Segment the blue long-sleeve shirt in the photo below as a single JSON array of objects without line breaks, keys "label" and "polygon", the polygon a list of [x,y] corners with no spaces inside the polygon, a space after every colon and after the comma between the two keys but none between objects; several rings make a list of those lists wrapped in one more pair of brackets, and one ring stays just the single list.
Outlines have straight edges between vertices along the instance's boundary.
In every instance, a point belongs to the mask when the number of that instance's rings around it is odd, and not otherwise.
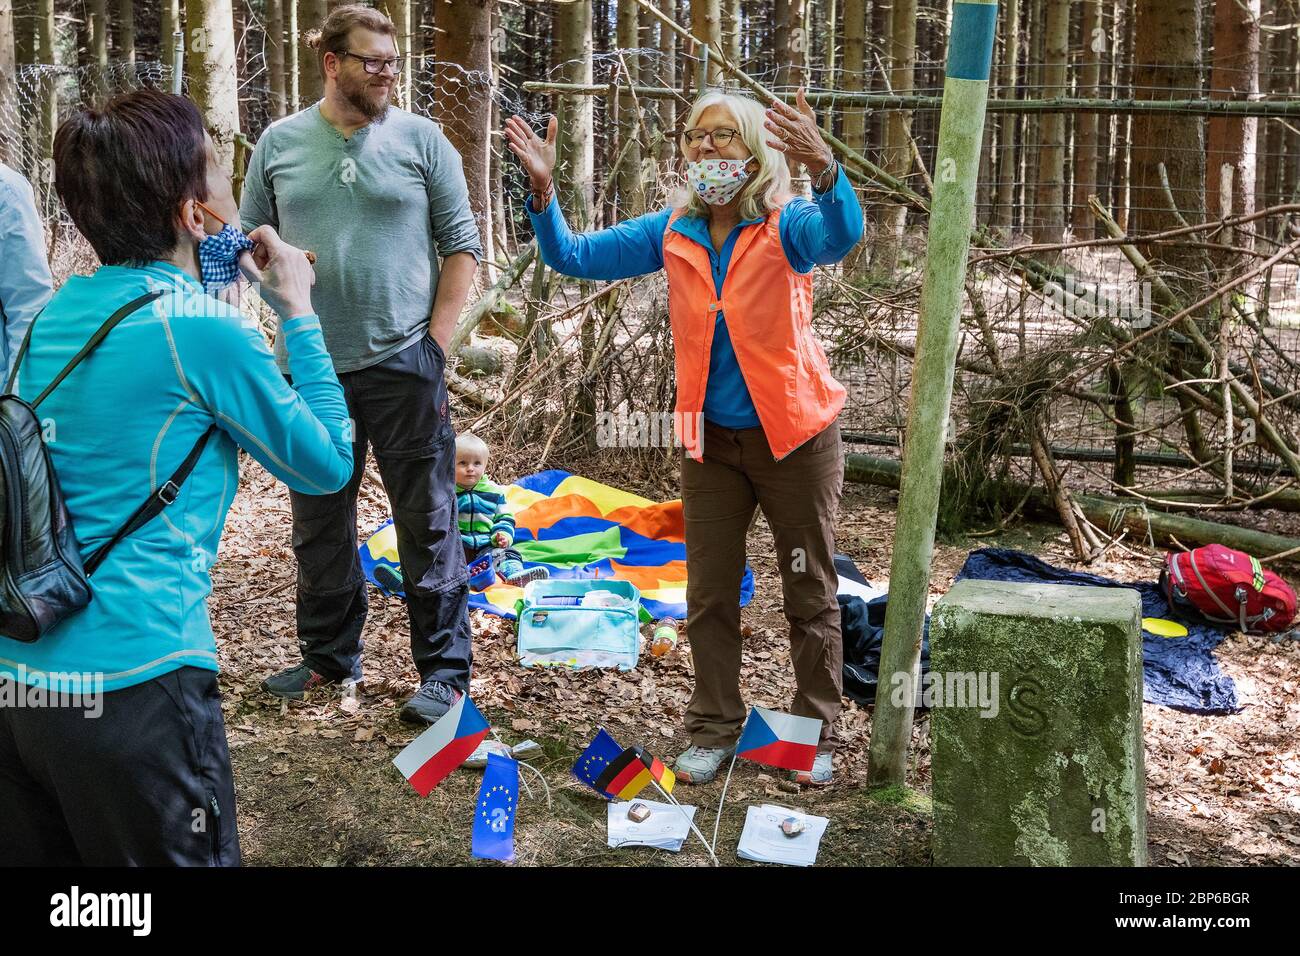
[{"label": "blue long-sleeve shirt", "polygon": [[235,309],[205,294],[198,281],[170,264],[155,262],[145,267],[103,266],[90,277],[73,276],[57,291],[37,321],[18,376],[17,393],[32,401],[116,308],[150,291],[163,290],[164,296],[127,316],[36,410],[84,558],[113,535],[140,503],[178,467],[200,436],[214,423],[218,428],[175,500],[163,513],[117,544],[91,578],[92,602],[33,644],[0,636],[0,674],[74,693],[79,688],[55,674],[99,674],[105,691],[144,682],[185,665],[217,670],[216,647],[205,604],[225,518],[238,486],[237,447],[241,447],[290,488],[307,493],[331,493],[344,485],[352,472],[352,447],[347,408],[315,315],[293,317],[281,323],[294,385],[288,385],[261,333]]},{"label": "blue long-sleeve shirt", "polygon": [[[673,210],[669,208],[624,221],[601,231],[574,235],[565,221],[556,198],[540,214],[533,211],[530,199],[525,205],[535,230],[543,262],[562,274],[583,279],[608,281],[655,272],[664,267],[663,241]],[[860,205],[847,176],[838,170],[833,187],[809,200],[794,197],[782,209],[778,227],[783,249],[792,269],[807,274],[817,265],[830,265],[842,259],[862,237],[863,221]],[[723,311],[717,312],[703,412],[705,420],[736,430],[761,425],[737,360]],[[684,215],[671,224],[672,230],[700,244],[709,253],[716,295],[720,297],[739,230],[763,220],[743,220],[731,232],[720,250],[714,250],[706,219]]]},{"label": "blue long-sleeve shirt", "polygon": [[0,163],[0,295],[0,368],[4,371],[6,383],[10,365],[32,320],[52,295],[52,279],[46,260],[44,231],[35,204],[32,188],[23,175]]}]

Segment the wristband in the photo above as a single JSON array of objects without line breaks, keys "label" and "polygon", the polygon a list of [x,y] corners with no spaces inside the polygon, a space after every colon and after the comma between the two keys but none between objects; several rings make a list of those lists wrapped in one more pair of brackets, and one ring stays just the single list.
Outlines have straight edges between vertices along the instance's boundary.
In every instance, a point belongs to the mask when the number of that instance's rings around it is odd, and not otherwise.
[{"label": "wristband", "polygon": [[540,212],[545,210],[549,203],[554,191],[554,181],[552,177],[548,182],[545,188],[540,192],[534,189],[530,189],[530,197],[536,197],[538,200],[538,207],[533,211]]},{"label": "wristband", "polygon": [[[838,170],[839,164],[836,160],[832,159],[831,163],[820,173],[812,183],[813,190],[819,194],[827,192],[834,183]],[[830,175],[830,179],[826,182],[828,174]]]}]

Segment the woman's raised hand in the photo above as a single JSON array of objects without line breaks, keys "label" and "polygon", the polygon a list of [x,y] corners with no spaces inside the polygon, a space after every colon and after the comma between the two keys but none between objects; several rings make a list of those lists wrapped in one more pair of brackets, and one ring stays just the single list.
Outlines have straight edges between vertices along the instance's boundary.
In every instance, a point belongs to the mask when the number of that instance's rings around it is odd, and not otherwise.
[{"label": "woman's raised hand", "polygon": [[773,101],[766,114],[765,126],[769,132],[768,144],[784,153],[790,161],[804,163],[814,175],[819,174],[834,161],[834,154],[825,142],[816,121],[814,112],[807,101],[804,87],[799,87],[796,98],[798,109],[778,100]]},{"label": "woman's raised hand", "polygon": [[556,162],[556,147],[557,121],[554,115],[550,116],[545,140],[536,135],[528,124],[520,116],[514,115],[505,123],[505,133],[509,147],[519,159],[530,179],[534,192],[542,192],[551,183],[553,169]]}]

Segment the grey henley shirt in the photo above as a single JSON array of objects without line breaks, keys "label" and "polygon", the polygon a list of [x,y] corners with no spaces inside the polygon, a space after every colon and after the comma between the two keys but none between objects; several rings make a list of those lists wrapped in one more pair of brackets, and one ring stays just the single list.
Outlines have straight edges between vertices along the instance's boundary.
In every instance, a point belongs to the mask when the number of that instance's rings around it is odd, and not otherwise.
[{"label": "grey henley shirt", "polygon": [[[470,208],[461,158],[434,121],[391,106],[383,120],[365,125],[346,138],[324,119],[317,104],[268,126],[258,141],[249,162],[239,211],[245,232],[270,223],[287,242],[317,254],[312,301],[320,320],[326,345],[338,373],[355,371],[381,362],[427,332],[439,275],[439,258],[461,251],[483,257],[478,227]],[[282,370],[288,370],[283,345],[276,341],[276,356]]]}]

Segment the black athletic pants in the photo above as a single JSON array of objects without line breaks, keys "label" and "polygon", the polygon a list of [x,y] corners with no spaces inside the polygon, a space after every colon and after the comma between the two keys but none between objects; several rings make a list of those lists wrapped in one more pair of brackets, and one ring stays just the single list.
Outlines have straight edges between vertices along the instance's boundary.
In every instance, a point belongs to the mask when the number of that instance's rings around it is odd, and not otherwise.
[{"label": "black athletic pants", "polygon": [[6,689],[0,709],[0,866],[68,865],[235,866],[240,864],[234,787],[215,671],[185,667],[142,683],[100,695],[97,703],[84,698],[70,706],[14,706],[13,693],[25,693],[23,685]]},{"label": "black athletic pants", "polygon": [[412,655],[422,681],[436,679],[463,691],[468,690],[472,654],[466,568],[457,523],[454,486],[455,436],[449,415],[443,349],[427,335],[377,365],[339,375],[353,424],[354,470],[349,484],[337,493],[319,496],[291,493],[294,549],[298,563],[297,626],[302,657],[315,671],[335,680],[361,676],[362,634],[367,612],[366,583],[358,556],[357,495],[364,473],[367,443],[372,445],[392,511],[409,617]]}]

